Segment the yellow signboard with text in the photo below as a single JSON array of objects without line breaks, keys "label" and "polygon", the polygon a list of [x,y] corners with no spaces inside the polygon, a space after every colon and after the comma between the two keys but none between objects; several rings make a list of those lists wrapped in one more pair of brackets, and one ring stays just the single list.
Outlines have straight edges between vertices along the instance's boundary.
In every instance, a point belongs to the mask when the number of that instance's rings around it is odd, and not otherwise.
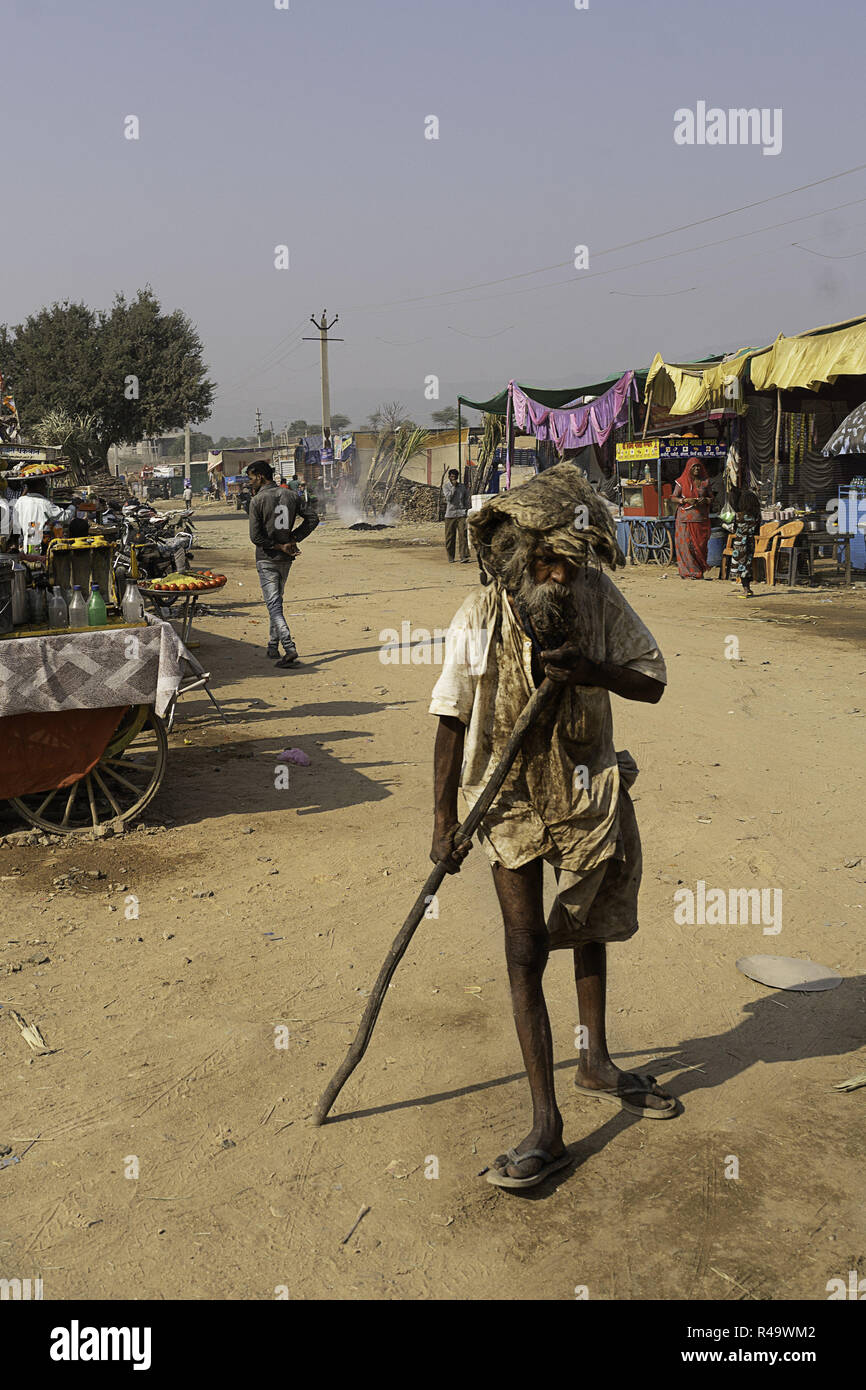
[{"label": "yellow signboard with text", "polygon": [[660,448],[659,439],[652,440],[641,440],[616,444],[616,459],[618,463],[634,461],[654,460],[659,457]]}]

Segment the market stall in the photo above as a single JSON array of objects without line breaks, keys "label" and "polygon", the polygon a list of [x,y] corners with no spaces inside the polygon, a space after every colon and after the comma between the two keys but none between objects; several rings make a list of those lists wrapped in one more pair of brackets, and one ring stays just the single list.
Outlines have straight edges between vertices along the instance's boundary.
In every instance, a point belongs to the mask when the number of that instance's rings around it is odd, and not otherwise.
[{"label": "market stall", "polygon": [[616,445],[616,469],[622,500],[622,514],[618,527],[621,548],[634,563],[667,565],[673,561],[676,507],[672,499],[673,484],[663,478],[665,464],[672,462],[684,465],[688,458],[695,457],[703,461],[714,460],[723,465],[728,447],[719,441],[705,441],[695,438],[672,437],[626,441]]},{"label": "market stall", "polygon": [[[764,347],[743,347],[711,363],[669,364],[657,353],[650,370],[645,391],[646,418],[652,422],[661,408],[684,423],[697,412],[715,418],[734,413],[743,417],[741,442],[751,486],[759,492],[764,506],[793,511],[804,519],[829,507],[860,469],[851,449],[828,447],[828,442],[851,411],[866,399],[866,316],[859,317],[789,336],[781,335]],[[854,564],[863,562],[855,544]]]},{"label": "market stall", "polygon": [[10,800],[25,820],[48,833],[69,834],[127,822],[141,814],[160,790],[167,761],[166,718],[170,719],[185,681],[199,681],[205,673],[166,621],[119,622],[96,629],[5,635],[0,642],[0,797]]}]

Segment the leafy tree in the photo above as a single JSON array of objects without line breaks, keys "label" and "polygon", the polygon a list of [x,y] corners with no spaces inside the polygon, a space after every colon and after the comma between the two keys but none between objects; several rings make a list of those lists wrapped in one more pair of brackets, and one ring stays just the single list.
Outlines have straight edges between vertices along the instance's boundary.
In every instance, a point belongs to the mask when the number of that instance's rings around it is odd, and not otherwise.
[{"label": "leafy tree", "polygon": [[288,424],[287,429],[289,436],[304,436],[311,433],[310,427],[305,419],[300,418],[292,421]]},{"label": "leafy tree", "polygon": [[[191,456],[204,454],[216,447],[211,435],[190,431],[190,446]],[[185,451],[185,441],[183,436],[178,436],[170,441],[167,450],[167,456],[174,458],[183,458]]]},{"label": "leafy tree", "polygon": [[149,286],[129,302],[119,294],[110,310],[95,312],[82,303],[57,302],[33,315],[16,327],[0,326],[0,355],[7,384],[15,396],[25,438],[57,411],[68,422],[77,418],[91,421],[96,457],[91,459],[88,467],[106,467],[109,448],[115,444],[132,444],[208,418],[215,388],[205,375],[201,342],[190,320],[179,309],[165,315]]},{"label": "leafy tree", "polygon": [[458,422],[458,411],[456,407],[449,405],[431,413],[431,418],[434,424],[442,428],[453,428],[457,426]]},{"label": "leafy tree", "polygon": [[37,423],[53,411],[63,411],[69,419],[77,412],[101,414],[95,407],[100,372],[97,315],[83,304],[63,301],[29,316],[23,324],[10,329],[6,324],[0,325],[0,360],[7,386],[15,397],[24,438],[29,437]]},{"label": "leafy tree", "polygon": [[331,426],[332,434],[338,434],[343,433],[347,430],[351,423],[350,418],[344,414],[337,413],[331,415]]},{"label": "leafy tree", "polygon": [[110,311],[100,313],[98,335],[100,369],[99,400],[95,404],[102,421],[100,436],[105,449],[116,443],[133,443],[142,438],[158,436],[178,427],[209,418],[215,387],[204,375],[202,344],[190,320],[179,309],[164,315],[150,287],[139,291],[136,299],[129,303],[119,294]]},{"label": "leafy tree", "polygon": [[235,437],[221,436],[214,446],[214,450],[221,450],[231,448],[243,448],[250,447],[256,442],[248,437]]}]

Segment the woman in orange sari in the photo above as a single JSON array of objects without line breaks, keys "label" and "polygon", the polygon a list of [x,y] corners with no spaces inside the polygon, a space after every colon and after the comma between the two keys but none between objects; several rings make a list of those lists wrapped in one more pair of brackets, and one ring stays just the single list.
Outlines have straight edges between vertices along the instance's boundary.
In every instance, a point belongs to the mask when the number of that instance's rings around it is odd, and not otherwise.
[{"label": "woman in orange sari", "polygon": [[683,578],[700,580],[709,567],[707,559],[710,530],[710,485],[705,467],[699,459],[692,457],[687,460],[684,471],[675,484],[672,496],[679,501],[675,526],[675,549],[679,575]]}]

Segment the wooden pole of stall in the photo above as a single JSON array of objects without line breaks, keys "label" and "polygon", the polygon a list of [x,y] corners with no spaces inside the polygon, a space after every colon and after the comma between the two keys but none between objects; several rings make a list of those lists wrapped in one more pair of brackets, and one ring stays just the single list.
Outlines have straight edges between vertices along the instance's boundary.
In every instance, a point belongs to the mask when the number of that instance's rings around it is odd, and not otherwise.
[{"label": "wooden pole of stall", "polygon": [[778,482],[780,458],[781,411],[781,390],[777,388],[777,405],[774,450],[773,484],[771,504],[775,505],[777,501]]},{"label": "wooden pole of stall", "polygon": [[642,434],[642,439],[646,438],[650,415],[655,383],[653,382],[650,387],[650,392],[648,397]]},{"label": "wooden pole of stall", "polygon": [[513,458],[513,434],[514,430],[513,419],[513,382],[510,382],[508,388],[506,423],[506,490],[510,490]]}]

